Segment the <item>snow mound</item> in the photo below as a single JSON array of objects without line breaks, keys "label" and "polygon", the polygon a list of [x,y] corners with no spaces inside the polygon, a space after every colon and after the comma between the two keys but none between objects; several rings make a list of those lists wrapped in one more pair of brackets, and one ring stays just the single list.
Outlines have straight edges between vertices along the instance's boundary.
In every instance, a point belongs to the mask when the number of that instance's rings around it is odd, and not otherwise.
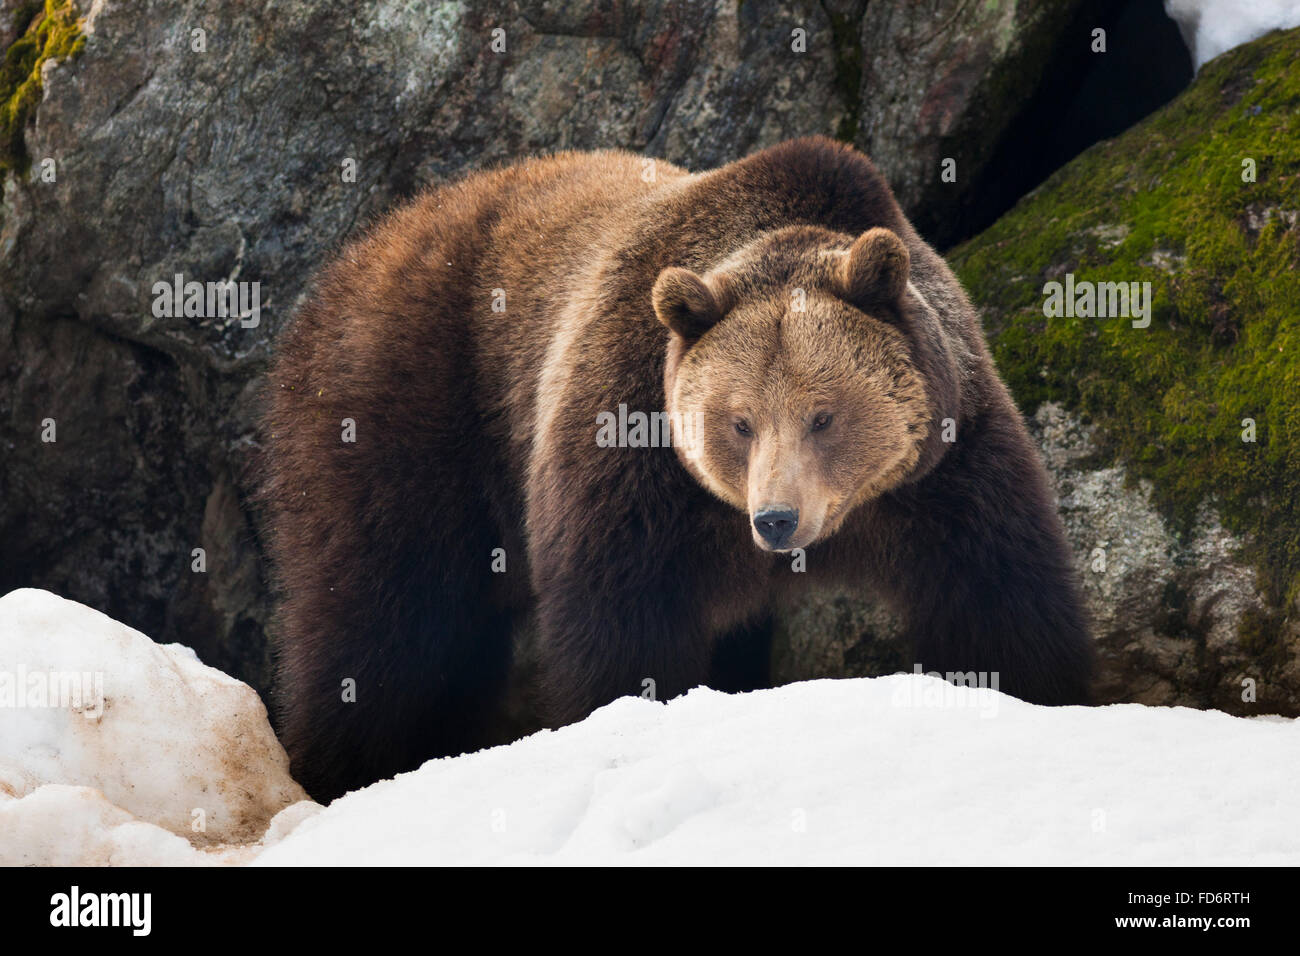
[{"label": "snow mound", "polygon": [[1300,0],[1165,0],[1165,11],[1178,25],[1184,41],[1192,55],[1197,71],[1205,63],[1232,48],[1252,40],[1273,29],[1288,29],[1300,25]]},{"label": "snow mound", "polygon": [[959,688],[922,675],[811,682],[737,696],[700,688],[666,705],[626,697],[579,724],[478,753],[428,762],[419,770],[347,795],[260,855],[255,865],[437,864],[1035,864],[1252,865],[1300,863],[1300,787],[1294,759],[1300,724],[1291,720],[1236,718],[1216,712],[1120,705],[1098,708],[1047,708],[1029,705],[989,690]]},{"label": "snow mound", "polygon": [[[43,591],[22,588],[0,598],[0,863],[182,862],[194,849],[257,842],[277,812],[308,797],[289,775],[287,757],[270,729],[262,702],[252,688],[199,662],[191,650],[179,645],[164,646],[94,610]],[[70,856],[81,843],[85,856]]]},{"label": "snow mound", "polygon": [[[0,865],[747,864],[993,864],[1300,865],[1298,721],[1133,705],[1098,708],[1045,708],[921,675],[804,683],[739,696],[699,689],[666,704],[632,698],[616,701],[575,725],[476,753],[437,761],[319,808],[287,775],[287,761],[251,688],[202,665],[183,647],[164,647],[84,606],[30,589],[0,598]],[[61,674],[88,674],[80,699],[46,707]],[[207,822],[202,832],[191,829],[196,808]]]}]

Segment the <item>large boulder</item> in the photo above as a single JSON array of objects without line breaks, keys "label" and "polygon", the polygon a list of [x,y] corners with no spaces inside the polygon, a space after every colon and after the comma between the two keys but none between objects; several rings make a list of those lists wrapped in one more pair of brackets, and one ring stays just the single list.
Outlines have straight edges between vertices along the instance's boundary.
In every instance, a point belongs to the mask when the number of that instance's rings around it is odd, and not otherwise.
[{"label": "large boulder", "polygon": [[[1102,653],[1101,699],[1222,708],[1231,712],[1300,714],[1300,291],[1300,35],[1299,29],[1271,34],[1207,64],[1182,97],[1123,136],[1096,146],[1061,170],[992,227],[949,257],[980,308],[999,368],[1028,415],[1056,486]],[[829,674],[877,673],[881,667],[910,667],[894,618],[858,596],[827,594],[810,601],[785,620],[777,650],[778,673],[786,680]],[[1151,319],[1045,316],[1048,282],[1151,283]]]}]

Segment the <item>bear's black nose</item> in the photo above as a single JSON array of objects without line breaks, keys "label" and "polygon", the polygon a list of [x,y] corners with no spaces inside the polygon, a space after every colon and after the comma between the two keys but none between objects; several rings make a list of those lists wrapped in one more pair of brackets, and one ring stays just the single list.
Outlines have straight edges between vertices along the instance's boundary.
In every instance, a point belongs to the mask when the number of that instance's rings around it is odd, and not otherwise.
[{"label": "bear's black nose", "polygon": [[781,508],[767,508],[759,511],[753,516],[753,524],[759,535],[773,548],[779,548],[788,541],[793,534],[798,524],[798,511]]}]

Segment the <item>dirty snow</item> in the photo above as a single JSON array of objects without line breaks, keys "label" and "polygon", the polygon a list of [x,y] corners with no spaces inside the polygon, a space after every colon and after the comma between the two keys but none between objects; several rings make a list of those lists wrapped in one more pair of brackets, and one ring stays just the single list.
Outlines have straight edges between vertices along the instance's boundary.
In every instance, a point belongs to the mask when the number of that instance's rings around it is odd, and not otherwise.
[{"label": "dirty snow", "polygon": [[[56,717],[0,708],[0,764],[22,799],[0,797],[0,862],[46,863],[328,865],[383,864],[1105,864],[1300,865],[1300,772],[1294,759],[1300,739],[1298,721],[1135,705],[1052,709],[1028,705],[990,690],[958,688],[922,675],[802,683],[741,696],[700,689],[668,704],[629,698],[614,702],[579,724],[476,754],[428,762],[418,770],[349,795],[324,809],[298,798],[283,777],[283,752],[268,744],[261,710],[245,722],[213,716],[222,708],[201,699],[239,685],[175,648],[145,648],[136,633],[90,610],[37,591],[0,598],[0,673],[12,667],[16,652],[33,666],[103,669],[108,705],[96,727],[104,739],[88,747],[79,712]],[[175,826],[174,808],[228,789],[231,765],[239,765],[242,785],[263,789],[258,834],[217,845]],[[145,697],[153,709],[129,710]]]},{"label": "dirty snow", "polygon": [[[43,591],[22,589],[0,598],[0,864],[37,862],[57,856],[59,836],[46,848],[30,842],[40,831],[27,828],[23,820],[47,819],[66,836],[69,851],[78,839],[100,844],[81,831],[82,823],[97,833],[118,832],[85,861],[107,862],[142,846],[140,833],[153,833],[163,857],[171,861],[177,848],[248,844],[259,840],[275,813],[307,796],[288,774],[288,759],[270,729],[262,701],[249,686],[199,662],[193,652],[179,645],[164,646],[94,610]],[[20,842],[11,838],[18,830],[28,835]]]}]

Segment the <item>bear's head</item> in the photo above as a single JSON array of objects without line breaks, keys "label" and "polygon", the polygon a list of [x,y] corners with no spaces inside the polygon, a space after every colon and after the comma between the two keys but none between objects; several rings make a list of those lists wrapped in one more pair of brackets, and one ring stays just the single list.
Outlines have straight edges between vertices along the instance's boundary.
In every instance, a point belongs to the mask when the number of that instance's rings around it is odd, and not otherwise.
[{"label": "bear's head", "polygon": [[791,227],[764,235],[704,275],[677,266],[663,269],[653,287],[652,304],[659,319],[671,330],[664,388],[677,451],[689,471],[714,494],[748,514],[754,542],[767,551],[785,551],[808,546],[833,534],[854,508],[902,484],[933,463],[926,451],[937,428],[938,399],[924,377],[915,349],[924,336],[908,335],[909,323],[938,323],[910,282],[910,256],[897,234],[877,227],[856,238],[814,227]]}]

